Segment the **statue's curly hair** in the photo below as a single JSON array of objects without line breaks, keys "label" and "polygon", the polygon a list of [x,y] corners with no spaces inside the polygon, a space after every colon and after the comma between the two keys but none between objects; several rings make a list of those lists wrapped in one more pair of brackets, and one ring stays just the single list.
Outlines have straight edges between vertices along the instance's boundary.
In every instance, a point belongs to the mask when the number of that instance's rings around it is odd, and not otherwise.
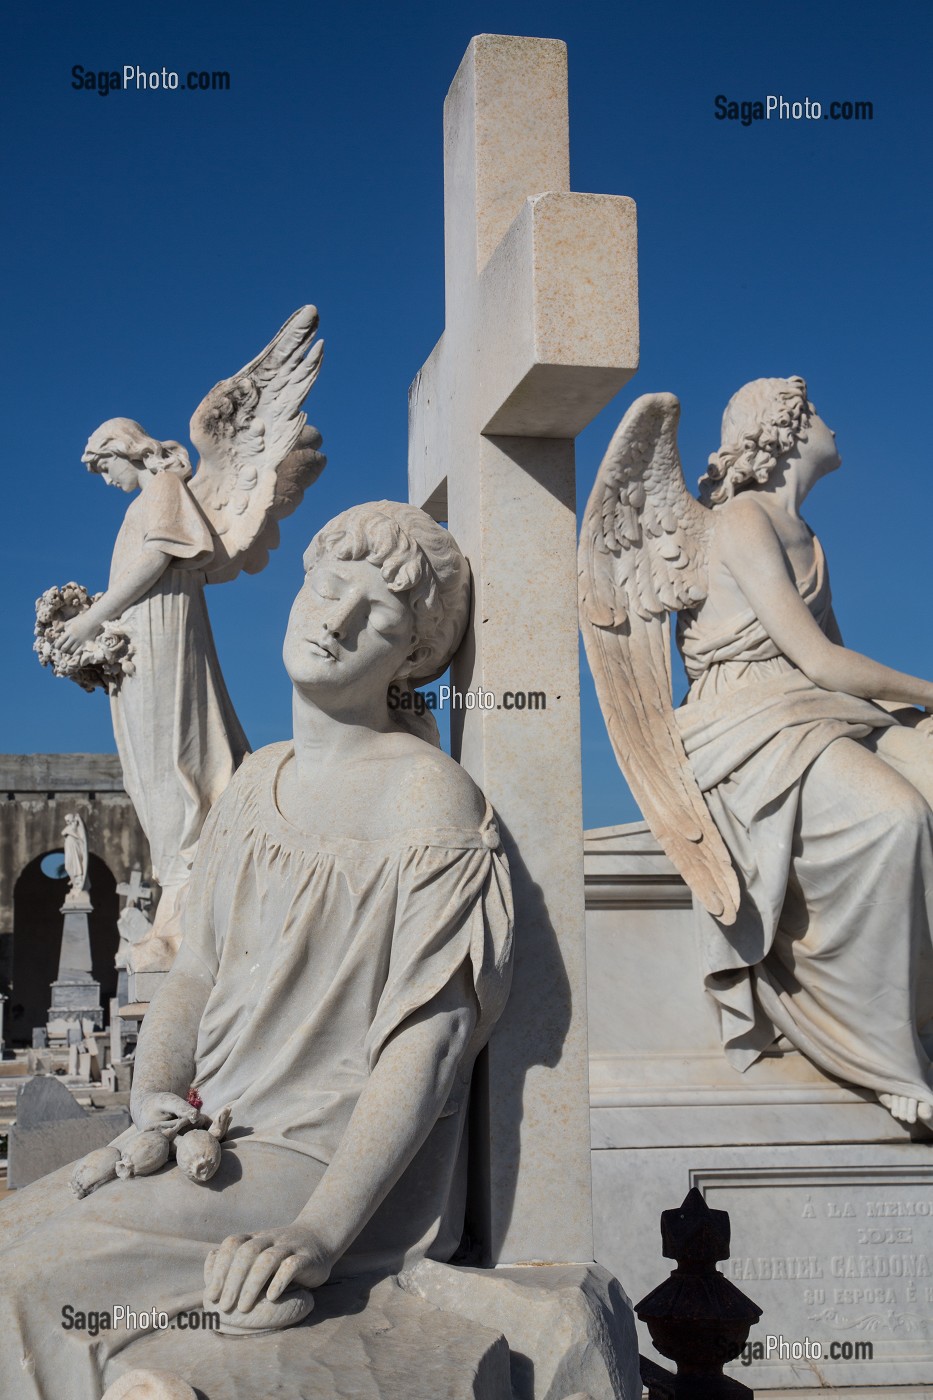
[{"label": "statue's curly hair", "polygon": [[[462,640],[468,623],[471,587],[469,566],[452,535],[423,511],[411,505],[387,500],[353,506],[330,521],[314,536],[303,559],[306,572],[325,553],[342,560],[364,560],[378,567],[390,590],[408,597],[414,615],[416,642],[408,660],[413,667],[402,683],[412,688],[435,680],[444,672]],[[430,713],[416,717],[412,711],[396,710],[393,716],[423,738],[438,744],[436,727]]]},{"label": "statue's curly hair", "polygon": [[746,384],[729,401],[722,419],[722,446],[710,455],[708,469],[699,482],[700,500],[713,507],[723,504],[744,487],[756,483],[763,484],[781,461],[806,434],[814,410],[807,397],[807,385],[799,375],[788,378],[761,378]]}]

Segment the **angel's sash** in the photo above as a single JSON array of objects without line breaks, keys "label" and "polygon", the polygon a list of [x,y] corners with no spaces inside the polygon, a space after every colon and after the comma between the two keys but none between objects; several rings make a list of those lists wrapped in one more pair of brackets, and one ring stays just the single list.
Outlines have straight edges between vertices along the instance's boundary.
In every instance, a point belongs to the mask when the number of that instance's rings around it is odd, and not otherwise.
[{"label": "angel's sash", "polygon": [[863,738],[873,729],[895,724],[893,717],[870,701],[819,687],[786,661],[779,672],[759,681],[685,705],[674,714],[699,787],[704,793],[730,778],[734,785],[728,805],[746,827],[767,804],[791,788],[829,743],[840,737]]}]

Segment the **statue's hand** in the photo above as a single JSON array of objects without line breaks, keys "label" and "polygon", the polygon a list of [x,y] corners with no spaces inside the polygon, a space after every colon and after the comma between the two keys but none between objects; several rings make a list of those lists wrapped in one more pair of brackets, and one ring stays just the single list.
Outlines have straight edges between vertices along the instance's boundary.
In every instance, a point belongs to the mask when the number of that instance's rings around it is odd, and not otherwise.
[{"label": "statue's hand", "polygon": [[930,737],[933,737],[933,713],[928,713],[914,726],[918,732],[925,734]]},{"label": "statue's hand", "polygon": [[65,654],[70,654],[79,650],[88,642],[98,635],[103,625],[95,619],[89,610],[74,617],[64,624],[58,643],[59,650]]},{"label": "statue's hand", "polygon": [[203,1115],[183,1098],[170,1092],[149,1091],[133,1099],[132,1109],[135,1125],[142,1131],[172,1125],[183,1119],[194,1127],[199,1127],[205,1120]]},{"label": "statue's hand", "polygon": [[249,1312],[266,1289],[268,1298],[274,1302],[294,1282],[310,1288],[318,1287],[326,1281],[334,1261],[313,1231],[297,1223],[265,1231],[231,1236],[209,1253],[205,1262],[205,1302],[215,1302],[223,1312]]}]

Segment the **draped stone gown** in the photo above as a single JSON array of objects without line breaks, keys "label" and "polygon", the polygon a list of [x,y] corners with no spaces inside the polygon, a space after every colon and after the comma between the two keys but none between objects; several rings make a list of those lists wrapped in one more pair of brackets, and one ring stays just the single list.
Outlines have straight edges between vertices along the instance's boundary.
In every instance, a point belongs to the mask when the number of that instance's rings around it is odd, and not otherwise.
[{"label": "draped stone gown", "polygon": [[[233,1121],[218,1174],[206,1185],[195,1184],[172,1164],[153,1175],[108,1183],[76,1202],[59,1174],[36,1183],[0,1205],[0,1396],[13,1400],[100,1400],[107,1361],[146,1329],[105,1330],[96,1337],[62,1327],[62,1308],[111,1312],[115,1304],[176,1315],[201,1305],[205,1256],[228,1235],[289,1224],[305,1206],[343,1135],[358,1098],[388,1038],[451,983],[459,988],[474,1025],[447,1103],[422,1147],[338,1266],[336,1273],[394,1272],[424,1256],[445,1261],[459,1244],[464,1210],[466,1115],[472,1066],[505,1002],[510,977],[512,907],[508,871],[491,808],[478,829],[395,830],[379,841],[334,838],[300,832],[281,815],[275,797],[278,774],[291,757],[292,745],[279,743],[248,758],[205,823],[182,915],[187,953],[200,959],[214,984],[199,1026],[195,1082],[208,1115],[230,1103]],[[232,1342],[231,1347],[263,1347],[262,1337]],[[177,1369],[184,1374],[184,1333],[181,1337]]]},{"label": "draped stone gown", "polygon": [[[905,727],[872,702],[816,686],[782,655],[750,609],[715,627],[693,614],[682,614],[677,635],[691,687],[676,719],[695,774],[739,874],[742,897],[736,924],[724,927],[697,904],[696,915],[707,986],[718,1007],[725,1053],[736,1068],[745,1069],[782,1034],[824,1072],[868,1089],[933,1101],[933,1072],[917,1031],[931,1015],[933,891],[933,738]],[[814,565],[797,589],[824,630],[832,608],[823,550],[815,539]]]}]

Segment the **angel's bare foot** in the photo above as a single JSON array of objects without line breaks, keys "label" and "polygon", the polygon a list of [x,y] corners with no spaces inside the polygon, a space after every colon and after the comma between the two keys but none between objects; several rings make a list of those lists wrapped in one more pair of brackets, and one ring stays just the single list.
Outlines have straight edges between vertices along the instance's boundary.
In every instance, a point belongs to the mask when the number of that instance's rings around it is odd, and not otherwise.
[{"label": "angel's bare foot", "polygon": [[881,1104],[898,1120],[908,1124],[913,1124],[919,1121],[929,1124],[933,1122],[933,1103],[902,1095],[880,1093],[878,1097]]}]

